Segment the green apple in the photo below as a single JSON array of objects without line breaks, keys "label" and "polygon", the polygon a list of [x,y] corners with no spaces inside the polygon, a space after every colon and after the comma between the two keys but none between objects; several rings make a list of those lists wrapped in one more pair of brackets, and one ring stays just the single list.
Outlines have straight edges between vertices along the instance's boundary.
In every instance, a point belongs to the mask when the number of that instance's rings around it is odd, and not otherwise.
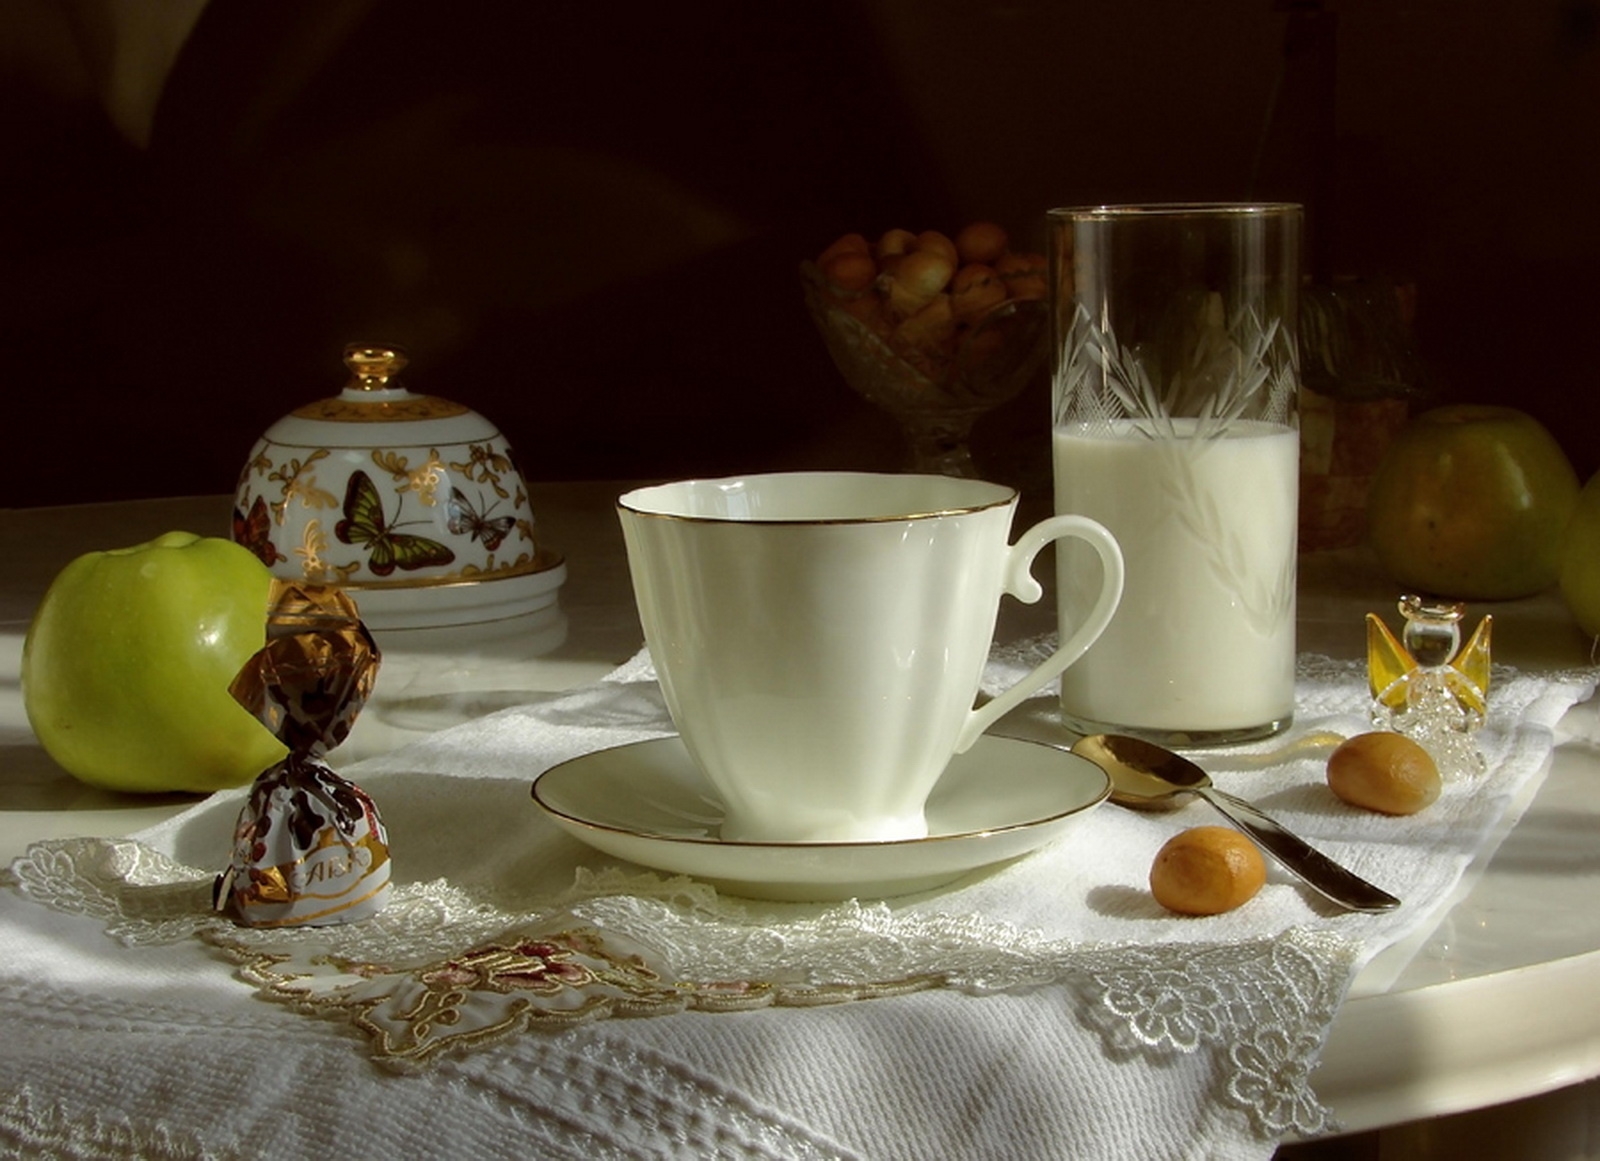
[{"label": "green apple", "polygon": [[1565,454],[1547,429],[1531,416],[1511,407],[1462,404],[1434,408],[1411,419],[1388,446],[1373,478],[1368,503],[1369,538],[1383,567],[1401,588],[1461,600],[1510,599],[1539,593],[1556,583],[1565,528],[1578,494],[1578,478]]},{"label": "green apple", "polygon": [[144,792],[187,791],[204,792],[244,784],[280,759],[286,751],[273,735],[231,697],[227,687],[242,666],[263,645],[272,574],[249,550],[228,540],[172,531],[143,545],[82,555],[58,573],[33,617],[24,643],[21,676],[26,714],[42,746],[63,768],[86,783],[114,790]]},{"label": "green apple", "polygon": [[1600,472],[1596,472],[1581,490],[1566,531],[1559,579],[1561,594],[1583,632],[1592,637],[1600,637]]}]

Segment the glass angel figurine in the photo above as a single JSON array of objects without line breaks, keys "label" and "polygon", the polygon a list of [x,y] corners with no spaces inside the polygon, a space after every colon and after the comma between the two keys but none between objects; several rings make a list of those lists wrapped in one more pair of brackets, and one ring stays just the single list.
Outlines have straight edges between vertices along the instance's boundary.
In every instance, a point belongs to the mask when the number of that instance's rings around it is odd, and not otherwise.
[{"label": "glass angel figurine", "polygon": [[1428,601],[1408,594],[1397,603],[1405,622],[1399,641],[1376,614],[1367,614],[1367,653],[1373,724],[1408,736],[1430,752],[1445,779],[1481,773],[1485,763],[1473,736],[1486,717],[1490,674],[1491,616],[1483,617],[1464,646],[1461,642],[1461,623],[1466,608],[1461,603]]}]

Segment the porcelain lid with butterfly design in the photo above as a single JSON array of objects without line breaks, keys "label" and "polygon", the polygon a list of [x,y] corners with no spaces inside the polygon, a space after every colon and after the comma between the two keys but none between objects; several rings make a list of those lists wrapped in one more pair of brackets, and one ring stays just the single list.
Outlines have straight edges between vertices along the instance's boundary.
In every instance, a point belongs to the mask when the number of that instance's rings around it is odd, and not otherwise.
[{"label": "porcelain lid with butterfly design", "polygon": [[483,622],[525,615],[553,605],[566,571],[560,556],[538,542],[527,490],[506,438],[485,417],[456,402],[407,391],[396,379],[407,358],[394,347],[351,345],[344,353],[353,378],[339,395],[298,408],[272,425],[257,442],[239,478],[233,516],[232,538],[254,551],[278,576],[341,586],[353,592],[365,622],[374,629],[425,628]]}]

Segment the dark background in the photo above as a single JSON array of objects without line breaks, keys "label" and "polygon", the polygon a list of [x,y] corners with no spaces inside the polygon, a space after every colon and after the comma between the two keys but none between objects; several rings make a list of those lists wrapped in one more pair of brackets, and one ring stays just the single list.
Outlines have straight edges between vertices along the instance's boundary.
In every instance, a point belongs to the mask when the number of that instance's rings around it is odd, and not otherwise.
[{"label": "dark background", "polygon": [[[1350,0],[1297,4],[1260,0],[824,0],[616,5],[412,0],[162,0],[0,0],[0,343],[5,389],[3,507],[231,490],[254,437],[289,408],[338,391],[342,345],[356,339],[405,343],[413,357],[407,385],[468,403],[503,427],[529,479],[651,477],[801,466],[896,467],[901,453],[894,426],[843,385],[802,308],[796,265],[845,231],[945,229],[988,217],[1037,244],[1050,206],[1108,201],[1285,198],[1308,203],[1314,274],[1414,281],[1419,299],[1414,335],[1434,398],[1513,403],[1546,422],[1585,478],[1599,467],[1600,0]],[[1043,384],[979,425],[976,452],[989,475],[1017,477],[1048,455]]]}]

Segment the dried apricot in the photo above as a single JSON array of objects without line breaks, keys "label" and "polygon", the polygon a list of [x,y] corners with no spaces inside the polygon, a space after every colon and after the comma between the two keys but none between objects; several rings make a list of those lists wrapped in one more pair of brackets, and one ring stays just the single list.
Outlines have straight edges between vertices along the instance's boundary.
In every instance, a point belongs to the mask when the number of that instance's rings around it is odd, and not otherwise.
[{"label": "dried apricot", "polygon": [[873,254],[881,262],[887,258],[900,257],[913,252],[917,247],[917,235],[903,228],[891,228],[883,233],[872,247]]},{"label": "dried apricot", "polygon": [[1189,915],[1212,915],[1235,909],[1253,897],[1264,883],[1266,870],[1263,858],[1254,845],[1242,833],[1224,826],[1204,826],[1188,829],[1168,840],[1156,855],[1149,874],[1150,887],[1158,903],[1170,910]]},{"label": "dried apricot", "polygon": [[864,252],[845,251],[832,255],[821,267],[823,275],[832,286],[845,292],[859,292],[871,288],[877,277],[877,267],[870,255]]},{"label": "dried apricot", "polygon": [[1436,801],[1442,791],[1442,780],[1434,760],[1420,744],[1398,733],[1380,731],[1362,734],[1348,739],[1336,748],[1327,763],[1327,781],[1334,794],[1349,804],[1369,810],[1392,815],[1414,814]]},{"label": "dried apricot", "polygon": [[951,283],[952,303],[955,315],[960,321],[972,321],[1006,300],[1007,288],[992,267],[978,263],[970,263],[958,269]]},{"label": "dried apricot", "polygon": [[1042,299],[1048,295],[1048,261],[1041,255],[1026,253],[1008,253],[995,261],[994,268],[1007,286],[1010,297],[1016,299]]},{"label": "dried apricot", "polygon": [[997,260],[1007,252],[1009,243],[1006,231],[998,225],[988,221],[975,221],[962,228],[955,237],[955,246],[962,261],[989,264]]},{"label": "dried apricot", "polygon": [[954,273],[953,265],[941,254],[934,250],[917,250],[905,256],[892,274],[884,275],[881,281],[886,290],[887,302],[892,313],[900,317],[907,317],[918,312],[944,290]]},{"label": "dried apricot", "polygon": [[927,230],[917,235],[916,250],[930,250],[941,255],[955,268],[961,261],[955,245],[948,236],[938,230]]},{"label": "dried apricot", "polygon": [[850,253],[858,253],[870,256],[870,247],[865,237],[858,233],[848,233],[838,238],[820,253],[817,259],[818,266],[826,266],[831,259],[841,254]]}]

